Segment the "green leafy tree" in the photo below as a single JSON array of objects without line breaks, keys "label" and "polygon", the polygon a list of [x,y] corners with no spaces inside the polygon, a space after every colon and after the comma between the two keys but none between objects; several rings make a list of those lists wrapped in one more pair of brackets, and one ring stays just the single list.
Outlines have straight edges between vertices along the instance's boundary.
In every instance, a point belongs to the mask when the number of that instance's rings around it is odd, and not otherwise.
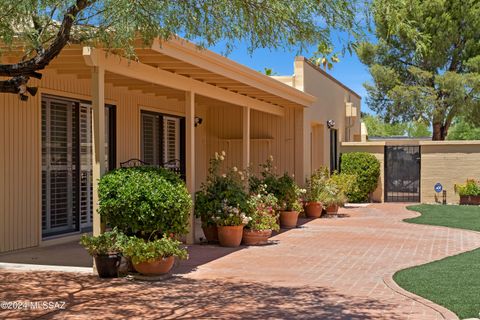
[{"label": "green leafy tree", "polygon": [[395,124],[385,123],[379,116],[369,115],[365,115],[362,119],[366,126],[367,130],[369,136],[380,136],[384,137],[393,136],[404,136],[407,126],[405,123],[393,123]]},{"label": "green leafy tree", "polygon": [[221,41],[225,42],[227,52],[232,49],[237,40],[247,43],[249,50],[266,47],[273,48],[297,48],[301,50],[315,43],[329,43],[330,31],[336,29],[352,33],[356,27],[355,2],[346,0],[298,0],[294,1],[272,0],[267,1],[251,0],[186,0],[182,1],[154,0],[0,0],[0,55],[12,47],[21,52],[19,60],[14,63],[0,63],[0,77],[8,78],[0,81],[0,92],[18,94],[23,100],[36,93],[36,88],[27,87],[30,78],[41,78],[41,71],[70,43],[89,44],[102,47],[109,51],[113,50],[131,58],[135,57],[135,46],[140,39],[146,46],[155,38],[166,40],[178,34],[203,46],[211,46]]},{"label": "green leafy tree", "polygon": [[462,118],[458,118],[455,122],[448,133],[447,140],[480,140],[480,127],[475,127],[467,122]]},{"label": "green leafy tree", "polygon": [[366,124],[368,135],[372,137],[375,136],[387,137],[394,136],[406,136],[415,138],[416,137],[426,137],[431,136],[431,132],[429,127],[427,123],[420,121],[411,121],[404,123],[388,123],[383,120],[378,116],[366,114],[362,117],[362,121]]},{"label": "green leafy tree", "polygon": [[361,61],[367,65],[373,78],[373,84],[365,84],[369,95],[367,102],[371,109],[380,114],[388,122],[394,120],[406,122],[414,119],[428,121],[433,126],[433,140],[444,140],[453,121],[458,115],[466,115],[472,124],[480,124],[480,21],[480,3],[476,0],[436,0],[432,1],[414,0],[409,1],[399,0],[373,0],[371,7],[377,41],[360,43],[357,50]]}]

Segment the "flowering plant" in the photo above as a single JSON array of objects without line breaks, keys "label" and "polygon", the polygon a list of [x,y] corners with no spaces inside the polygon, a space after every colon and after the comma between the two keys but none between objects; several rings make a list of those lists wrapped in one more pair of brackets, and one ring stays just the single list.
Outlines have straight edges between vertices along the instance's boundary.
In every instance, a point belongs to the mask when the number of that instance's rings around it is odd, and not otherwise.
[{"label": "flowering plant", "polygon": [[348,199],[346,195],[348,192],[354,188],[356,181],[356,176],[347,174],[339,174],[335,171],[330,177],[330,178],[326,180],[324,189],[320,196],[322,203],[327,206],[332,205],[342,205],[346,203]]},{"label": "flowering plant", "polygon": [[219,226],[238,226],[247,225],[251,219],[244,211],[243,213],[239,206],[234,206],[228,205],[228,200],[224,199],[222,203],[222,209],[217,212],[218,214],[213,217],[218,227]]},{"label": "flowering plant", "polygon": [[306,188],[305,201],[310,202],[320,202],[322,197],[322,192],[324,191],[326,183],[329,177],[329,170],[326,168],[320,168],[313,173],[310,178],[306,180]]},{"label": "flowering plant", "polygon": [[286,173],[278,179],[278,189],[276,195],[279,201],[279,206],[281,210],[286,211],[301,211],[302,207],[300,200],[302,196],[306,191],[305,189],[301,189],[295,182],[292,176],[291,176]]},{"label": "flowering plant", "polygon": [[240,225],[240,222],[236,223],[237,219],[241,219],[232,208],[237,208],[239,213],[245,213],[247,209],[247,194],[245,190],[245,174],[234,167],[226,171],[226,173],[221,173],[221,167],[226,155],[224,151],[220,153],[215,153],[215,155],[210,161],[209,173],[206,182],[201,186],[201,190],[196,193],[195,209],[195,213],[197,217],[201,218],[203,226],[222,225]]},{"label": "flowering plant", "polygon": [[252,230],[260,231],[261,230],[273,230],[278,231],[279,229],[278,220],[277,222],[278,216],[276,212],[277,204],[277,198],[272,194],[266,192],[266,186],[261,184],[260,188],[261,188],[259,193],[255,193],[250,195],[248,202],[250,220],[246,227]]}]

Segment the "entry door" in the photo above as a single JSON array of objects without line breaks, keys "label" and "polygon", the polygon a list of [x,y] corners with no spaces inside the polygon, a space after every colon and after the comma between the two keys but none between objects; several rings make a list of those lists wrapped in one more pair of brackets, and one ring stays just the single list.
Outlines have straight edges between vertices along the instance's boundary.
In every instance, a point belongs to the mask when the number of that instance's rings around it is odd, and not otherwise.
[{"label": "entry door", "polygon": [[334,171],[338,171],[338,131],[335,129],[330,129],[330,170],[333,174]]},{"label": "entry door", "polygon": [[[87,231],[91,229],[93,221],[93,195],[92,148],[92,110],[90,104],[66,99],[51,97],[42,97],[42,236],[44,237],[76,231]],[[114,107],[109,105],[106,109],[106,142],[107,168],[112,169],[114,165],[115,157],[113,153],[115,149],[114,120]]]},{"label": "entry door", "polygon": [[419,146],[385,146],[385,202],[420,202],[420,172],[421,154]]}]

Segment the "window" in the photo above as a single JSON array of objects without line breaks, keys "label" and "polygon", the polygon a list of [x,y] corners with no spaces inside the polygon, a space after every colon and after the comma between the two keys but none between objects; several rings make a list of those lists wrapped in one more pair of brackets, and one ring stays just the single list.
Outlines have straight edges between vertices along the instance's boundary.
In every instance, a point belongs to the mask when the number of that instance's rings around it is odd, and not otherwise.
[{"label": "window", "polygon": [[171,116],[150,112],[141,112],[141,147],[142,161],[152,165],[165,167],[179,173],[184,174],[184,151],[185,147],[184,134],[184,119],[179,117]]}]

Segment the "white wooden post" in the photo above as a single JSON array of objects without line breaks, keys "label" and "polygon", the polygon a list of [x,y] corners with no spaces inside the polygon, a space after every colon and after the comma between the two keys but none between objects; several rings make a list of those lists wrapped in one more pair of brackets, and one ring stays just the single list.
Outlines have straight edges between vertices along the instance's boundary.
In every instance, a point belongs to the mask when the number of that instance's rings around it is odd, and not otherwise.
[{"label": "white wooden post", "polygon": [[249,167],[250,163],[250,111],[250,107],[245,106],[244,108],[243,106],[243,133],[242,138],[243,138],[242,142],[243,156],[243,169],[247,169]]},{"label": "white wooden post", "polygon": [[93,235],[100,235],[104,230],[104,226],[102,226],[100,216],[97,211],[99,199],[98,194],[98,180],[102,177],[106,170],[105,165],[105,105],[104,83],[105,71],[102,67],[93,67],[92,74],[92,98],[93,120],[93,138],[92,136],[93,165]]},{"label": "white wooden post", "polygon": [[[186,119],[185,123],[186,131],[186,185],[188,190],[192,196],[193,201],[194,200],[195,190],[195,134],[194,129],[195,123],[195,93],[188,90],[185,94],[185,115]],[[189,232],[186,239],[187,244],[193,244],[195,240],[195,218],[193,208],[190,213],[189,222]]]}]

